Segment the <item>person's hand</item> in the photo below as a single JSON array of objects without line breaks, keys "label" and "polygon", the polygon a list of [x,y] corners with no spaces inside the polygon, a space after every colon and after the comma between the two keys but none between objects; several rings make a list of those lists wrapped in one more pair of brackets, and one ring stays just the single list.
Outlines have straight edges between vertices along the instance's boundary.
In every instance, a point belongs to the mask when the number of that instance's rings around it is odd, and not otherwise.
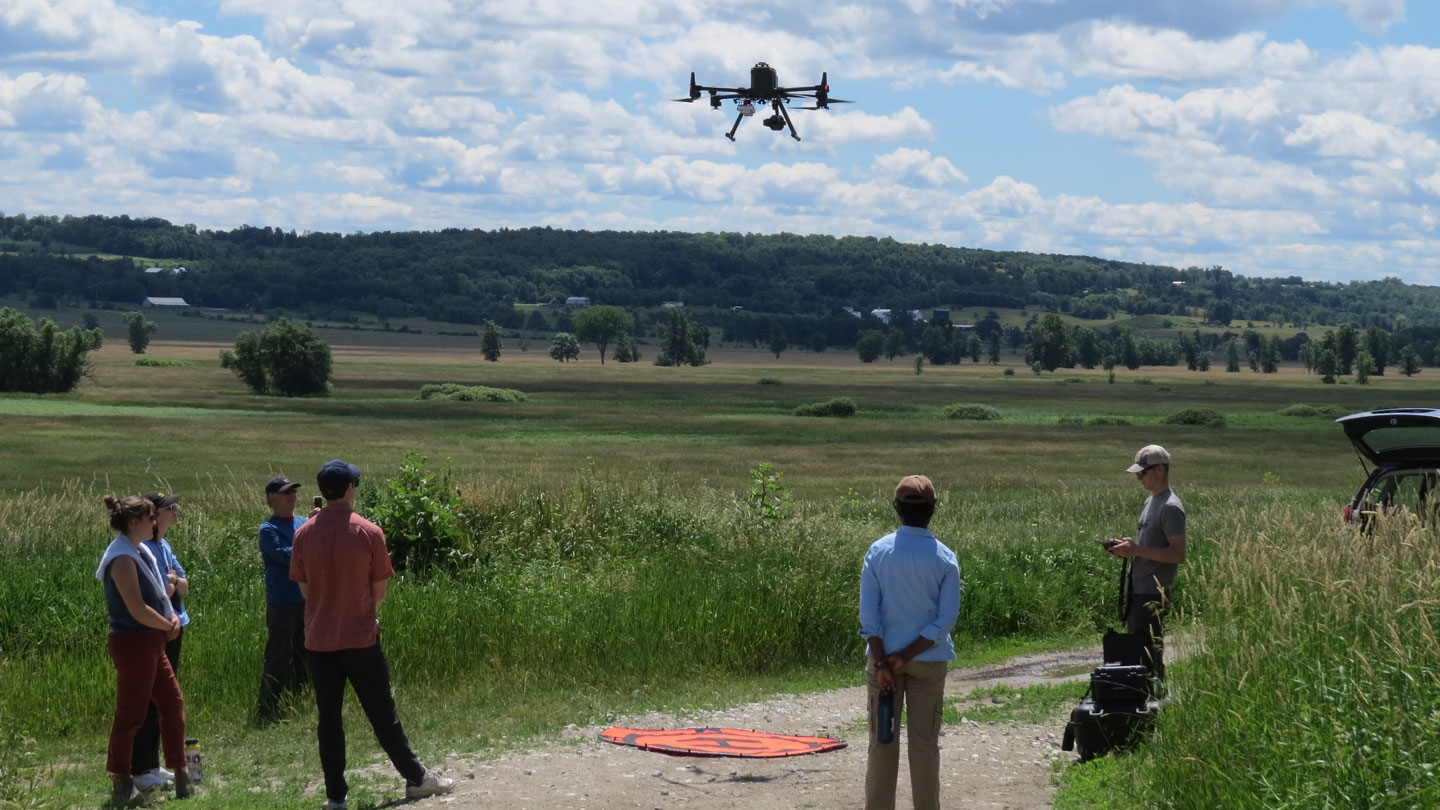
[{"label": "person's hand", "polygon": [[181,625],[178,616],[172,616],[170,620],[170,627],[167,632],[167,640],[173,640],[178,637],[181,629]]},{"label": "person's hand", "polygon": [[167,581],[170,586],[173,587],[175,586],[178,579],[178,574],[173,570],[169,570],[167,573]]},{"label": "person's hand", "polygon": [[1107,548],[1107,552],[1114,556],[1125,558],[1133,558],[1138,556],[1138,546],[1135,545],[1132,538],[1126,537],[1115,544]]},{"label": "person's hand", "polygon": [[904,667],[906,661],[899,653],[892,653],[885,658],[884,662],[892,674]]},{"label": "person's hand", "polygon": [[876,663],[875,671],[877,684],[881,691],[893,691],[895,688],[895,681],[893,672],[889,666],[887,658]]}]

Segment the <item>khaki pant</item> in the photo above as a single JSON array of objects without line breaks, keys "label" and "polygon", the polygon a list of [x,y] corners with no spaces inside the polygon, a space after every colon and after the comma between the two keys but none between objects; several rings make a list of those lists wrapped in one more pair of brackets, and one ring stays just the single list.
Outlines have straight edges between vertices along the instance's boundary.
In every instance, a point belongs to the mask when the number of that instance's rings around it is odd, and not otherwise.
[{"label": "khaki pant", "polygon": [[[914,810],[939,810],[940,757],[939,742],[947,662],[911,661],[895,673],[895,723],[899,725],[903,706],[908,710],[906,720],[906,739]],[[895,809],[900,743],[898,732],[890,744],[881,744],[876,737],[877,700],[879,693],[873,661],[867,663],[869,734],[869,745],[865,787],[865,810],[891,810]]]}]

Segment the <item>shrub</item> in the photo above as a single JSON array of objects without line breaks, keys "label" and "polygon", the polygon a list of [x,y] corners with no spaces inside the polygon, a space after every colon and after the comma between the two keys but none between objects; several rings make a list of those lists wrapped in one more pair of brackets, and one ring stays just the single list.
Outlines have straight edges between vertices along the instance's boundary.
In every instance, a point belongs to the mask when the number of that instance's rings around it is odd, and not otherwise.
[{"label": "shrub", "polygon": [[1154,384],[1152,380],[1148,378],[1142,377],[1137,377],[1133,379],[1133,383],[1139,385],[1152,385]]},{"label": "shrub", "polygon": [[1224,427],[1226,423],[1226,416],[1218,410],[1207,408],[1188,408],[1176,412],[1162,420],[1162,424],[1213,427]]},{"label": "shrub", "polygon": [[1316,406],[1301,404],[1295,404],[1282,409],[1278,413],[1284,416],[1307,418],[1335,418],[1341,415],[1341,409],[1334,405]]},{"label": "shrub", "polygon": [[136,358],[134,365],[144,367],[180,367],[192,365],[187,361],[168,359],[145,358]]},{"label": "shrub", "polygon": [[429,400],[475,402],[527,402],[527,397],[523,392],[513,389],[496,388],[483,386],[467,386],[452,383],[430,384],[423,386],[418,399]]},{"label": "shrub", "polygon": [[994,408],[987,405],[975,403],[957,403],[945,407],[941,414],[947,419],[957,419],[987,421],[993,421],[1002,419],[1001,414]]},{"label": "shrub", "polygon": [[1131,420],[1127,417],[1113,416],[1097,416],[1089,419],[1087,424],[1095,426],[1127,426],[1132,424]]},{"label": "shrub", "polygon": [[1015,377],[1015,371],[1013,367],[1008,367],[1004,369],[1003,376],[1008,377]]},{"label": "shrub", "polygon": [[757,385],[781,385],[782,381],[778,379],[766,377],[757,380]]},{"label": "shrub", "polygon": [[0,391],[16,391],[42,394],[67,392],[73,390],[81,378],[89,374],[88,352],[101,347],[104,338],[100,329],[81,330],[78,326],[62,333],[50,318],[42,318],[37,326],[28,316],[11,308],[0,309]]},{"label": "shrub", "polygon": [[471,543],[462,529],[463,507],[447,472],[433,473],[425,470],[426,457],[413,450],[407,452],[404,463],[397,474],[385,482],[378,492],[367,488],[356,510],[367,514],[384,532],[395,570],[423,573],[457,567],[468,559]]},{"label": "shrub", "polygon": [[801,416],[832,417],[849,417],[856,413],[857,407],[853,400],[849,398],[841,397],[818,403],[801,405],[795,408],[794,415]]},{"label": "shrub", "polygon": [[330,347],[306,326],[280,318],[259,332],[242,332],[237,337],[234,351],[226,350],[221,352],[222,367],[232,370],[256,394],[274,394],[289,397],[329,393],[332,368]]},{"label": "shrub", "polygon": [[1080,416],[1062,416],[1058,418],[1058,424],[1063,425],[1081,425],[1085,424],[1085,418]]},{"label": "shrub", "polygon": [[1070,376],[1072,377],[1066,377],[1056,381],[1057,384],[1066,385],[1083,384],[1087,381],[1081,377]]}]

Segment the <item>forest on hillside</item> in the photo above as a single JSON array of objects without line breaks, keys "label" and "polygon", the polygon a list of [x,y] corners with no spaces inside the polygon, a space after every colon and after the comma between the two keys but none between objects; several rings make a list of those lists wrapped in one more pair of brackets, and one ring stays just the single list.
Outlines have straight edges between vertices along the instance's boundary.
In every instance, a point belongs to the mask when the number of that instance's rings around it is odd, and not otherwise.
[{"label": "forest on hillside", "polygon": [[681,301],[697,319],[722,330],[728,340],[764,342],[778,323],[792,342],[818,341],[820,345],[854,346],[862,332],[884,325],[868,315],[877,308],[902,313],[952,308],[1030,309],[1092,320],[1150,315],[1180,316],[1228,326],[1233,322],[1288,325],[1318,333],[1343,324],[1395,333],[1396,346],[1415,343],[1428,364],[1440,333],[1440,288],[1404,284],[1396,278],[1339,284],[1289,278],[1247,278],[1220,267],[1176,268],[1087,257],[998,251],[899,242],[888,238],[715,233],[576,231],[541,228],[338,234],[243,226],[226,231],[125,216],[29,216],[0,214],[0,295],[24,297],[35,305],[134,306],[147,296],[184,297],[191,305],[346,322],[362,315],[522,327],[527,319],[514,305],[575,297],[637,311],[654,310],[666,301]]}]

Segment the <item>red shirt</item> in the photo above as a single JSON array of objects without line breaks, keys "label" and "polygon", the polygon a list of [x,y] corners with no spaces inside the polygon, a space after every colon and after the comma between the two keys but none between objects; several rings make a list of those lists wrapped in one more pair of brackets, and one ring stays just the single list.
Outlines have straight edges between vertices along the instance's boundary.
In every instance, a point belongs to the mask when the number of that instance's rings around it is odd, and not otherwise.
[{"label": "red shirt", "polygon": [[305,645],[307,649],[322,652],[371,647],[378,642],[379,632],[372,583],[387,580],[394,574],[383,532],[378,526],[353,512],[348,505],[329,505],[295,531],[290,570],[290,579],[307,585],[308,593],[305,604]]}]

